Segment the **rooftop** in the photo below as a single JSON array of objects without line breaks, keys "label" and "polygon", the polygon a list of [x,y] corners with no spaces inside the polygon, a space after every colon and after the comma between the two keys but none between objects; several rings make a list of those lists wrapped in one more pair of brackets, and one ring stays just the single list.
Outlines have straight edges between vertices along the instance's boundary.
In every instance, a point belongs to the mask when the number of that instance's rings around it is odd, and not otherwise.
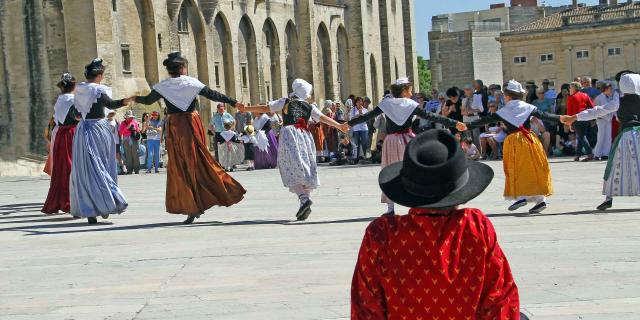
[{"label": "rooftop", "polygon": [[574,7],[549,16],[526,25],[512,31],[514,33],[518,33],[534,31],[548,31],[595,24],[605,22],[614,23],[625,22],[628,20],[636,20],[640,21],[640,2],[628,2],[624,3],[611,5],[602,5],[579,7]]}]

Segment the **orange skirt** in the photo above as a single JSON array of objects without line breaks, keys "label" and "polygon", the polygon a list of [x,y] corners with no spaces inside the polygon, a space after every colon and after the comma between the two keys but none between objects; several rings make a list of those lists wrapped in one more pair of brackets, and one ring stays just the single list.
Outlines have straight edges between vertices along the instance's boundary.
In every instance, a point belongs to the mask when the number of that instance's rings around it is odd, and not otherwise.
[{"label": "orange skirt", "polygon": [[315,143],[316,151],[320,151],[324,150],[324,143],[325,139],[324,130],[324,125],[323,125],[319,123],[309,124],[309,130],[312,134]]},{"label": "orange skirt", "polygon": [[533,196],[550,196],[553,192],[551,173],[547,157],[541,142],[533,133],[527,133],[519,131],[508,135],[503,144],[503,165],[505,176],[505,182],[504,197],[508,200],[517,200],[522,197]]},{"label": "orange skirt", "polygon": [[224,171],[208,150],[205,138],[205,132],[198,112],[168,114],[165,125],[166,144],[168,155],[166,201],[166,209],[168,213],[190,215],[199,214],[214,206],[231,206],[241,201],[246,191],[240,184]]}]

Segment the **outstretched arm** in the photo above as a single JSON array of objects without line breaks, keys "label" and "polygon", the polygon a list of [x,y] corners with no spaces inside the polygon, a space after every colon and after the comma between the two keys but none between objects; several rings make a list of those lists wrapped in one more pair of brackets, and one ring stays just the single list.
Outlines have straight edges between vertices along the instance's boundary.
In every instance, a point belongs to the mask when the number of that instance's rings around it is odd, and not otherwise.
[{"label": "outstretched arm", "polygon": [[349,120],[348,123],[349,126],[353,126],[362,123],[367,122],[374,118],[383,113],[383,111],[378,107],[377,107],[372,111],[367,113],[361,116],[354,117]]},{"label": "outstretched arm", "polygon": [[140,103],[146,105],[150,105],[158,101],[162,97],[157,91],[153,90],[146,96],[135,96],[134,98],[136,103]]},{"label": "outstretched arm", "polygon": [[491,123],[498,122],[502,121],[501,117],[500,119],[496,114],[491,114],[484,116],[476,120],[466,123],[468,130],[472,130],[476,128],[479,128]]},{"label": "outstretched arm", "polygon": [[217,91],[213,90],[206,86],[199,92],[199,96],[200,95],[212,101],[221,102],[226,103],[234,107],[238,107],[238,101],[223,94]]},{"label": "outstretched arm", "polygon": [[450,118],[439,115],[431,112],[425,111],[423,109],[415,108],[414,115],[424,119],[438,123],[448,128],[454,127],[460,131],[467,131],[467,126],[463,123]]},{"label": "outstretched arm", "polygon": [[98,102],[102,103],[103,105],[109,109],[117,109],[121,107],[125,106],[129,104],[131,100],[131,98],[127,98],[119,100],[112,100],[108,95],[103,93],[98,99]]}]

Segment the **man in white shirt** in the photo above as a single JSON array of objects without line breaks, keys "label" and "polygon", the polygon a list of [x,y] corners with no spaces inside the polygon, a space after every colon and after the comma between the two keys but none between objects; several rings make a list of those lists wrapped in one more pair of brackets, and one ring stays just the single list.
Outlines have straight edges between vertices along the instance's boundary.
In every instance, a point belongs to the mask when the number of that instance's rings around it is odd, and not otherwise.
[{"label": "man in white shirt", "polygon": [[[369,146],[368,137],[368,127],[367,123],[363,123],[352,126],[352,133],[353,137],[352,142],[356,147],[356,151],[355,153],[358,158],[367,158],[367,146]],[[369,112],[364,106],[364,99],[358,96],[355,100],[355,106],[351,109],[349,119],[353,119],[364,115]]]}]

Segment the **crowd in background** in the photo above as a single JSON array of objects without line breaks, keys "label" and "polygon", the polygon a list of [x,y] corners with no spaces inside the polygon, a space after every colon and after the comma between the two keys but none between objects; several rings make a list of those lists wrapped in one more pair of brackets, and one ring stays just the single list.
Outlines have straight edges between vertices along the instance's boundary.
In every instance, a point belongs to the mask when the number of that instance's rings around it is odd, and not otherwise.
[{"label": "crowd in background", "polygon": [[[209,148],[227,171],[233,171],[242,166],[246,166],[247,170],[275,168],[277,164],[277,141],[282,123],[282,116],[275,112],[258,116],[248,113],[229,113],[225,104],[219,103],[211,118],[208,128]],[[124,119],[117,121],[113,110],[108,114],[113,136],[117,143],[117,158],[120,174],[138,174],[142,169],[148,173],[157,172],[164,166],[164,142],[163,121],[159,112],[144,113],[138,121],[131,110],[125,112]],[[617,131],[617,125],[614,115],[589,122],[577,122],[571,127],[546,122],[532,118],[532,129],[540,140],[549,156],[571,156],[577,161],[606,160]],[[328,163],[333,166],[380,163],[382,146],[385,136],[386,119],[383,114],[371,121],[353,126],[348,134],[339,133],[336,129],[317,123],[310,123],[309,127],[316,143],[318,163]],[[574,115],[587,108],[603,104],[618,97],[614,81],[601,81],[585,76],[575,78],[573,82],[563,84],[556,90],[554,83],[545,79],[540,87],[533,81],[526,82],[526,102],[534,105],[541,111],[561,115]],[[444,91],[432,90],[430,96],[417,92],[413,98],[425,110],[467,123],[489,113],[495,113],[505,105],[502,89],[503,85],[495,84],[485,85],[480,79],[462,87],[451,87]],[[493,123],[482,128],[463,132],[451,129],[470,160],[501,160],[501,146],[506,136],[503,123]],[[323,114],[341,123],[366,114],[374,108],[371,98],[350,95],[345,102],[325,100],[319,107]],[[424,119],[415,119],[411,130],[416,134],[442,126]],[[257,118],[262,118],[258,128],[253,127]],[[274,137],[270,144],[261,137]],[[383,100],[390,94],[386,92]]]}]

